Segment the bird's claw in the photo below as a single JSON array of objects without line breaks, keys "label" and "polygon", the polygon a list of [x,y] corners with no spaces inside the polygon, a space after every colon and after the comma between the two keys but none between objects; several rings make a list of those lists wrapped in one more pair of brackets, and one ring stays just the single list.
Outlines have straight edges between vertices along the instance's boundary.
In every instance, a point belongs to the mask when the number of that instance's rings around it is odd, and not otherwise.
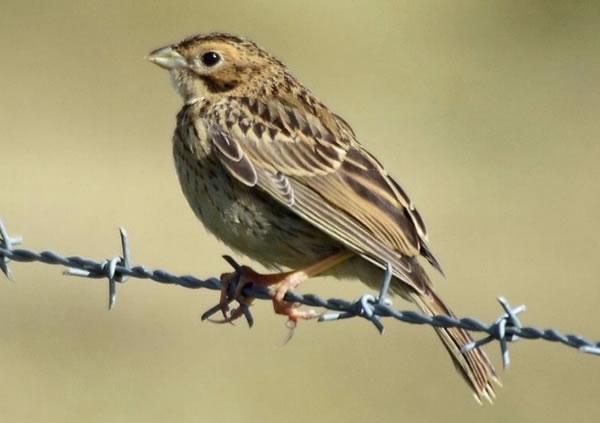
[{"label": "bird's claw", "polygon": [[[207,320],[213,323],[221,324],[228,323],[233,324],[233,322],[244,315],[249,325],[252,328],[253,320],[249,307],[255,298],[244,297],[243,292],[244,287],[252,283],[247,278],[241,277],[249,271],[253,272],[249,267],[238,265],[231,257],[225,256],[225,259],[234,267],[235,271],[230,273],[225,273],[221,275],[221,290],[219,303],[208,310],[202,315],[202,320]],[[220,310],[223,317],[222,319],[216,319],[211,317]],[[240,306],[231,310],[229,304],[235,300]]]},{"label": "bird's claw", "polygon": [[216,319],[208,317],[206,320],[212,323],[221,324],[229,323],[233,325],[233,322],[245,314],[242,307],[249,307],[245,304],[240,304],[240,306],[231,310],[227,304],[223,307],[220,303],[219,305],[220,309],[223,315],[223,319]]},{"label": "bird's claw", "polygon": [[306,320],[313,319],[319,317],[319,314],[315,311],[311,309],[302,311],[298,310],[299,304],[295,303],[291,303],[283,301],[279,302],[274,297],[273,302],[275,313],[284,315],[288,317],[288,319],[285,324],[288,329],[288,333],[282,345],[286,345],[294,337],[299,319]]}]

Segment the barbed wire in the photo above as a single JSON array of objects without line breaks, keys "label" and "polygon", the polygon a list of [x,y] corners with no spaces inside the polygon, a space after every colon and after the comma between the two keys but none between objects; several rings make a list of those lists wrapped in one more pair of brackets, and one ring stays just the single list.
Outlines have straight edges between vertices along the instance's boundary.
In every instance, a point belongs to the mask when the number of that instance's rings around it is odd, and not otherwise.
[{"label": "barbed wire", "polygon": [[[497,340],[500,344],[503,366],[506,370],[510,364],[508,344],[522,338],[532,340],[540,339],[563,344],[589,354],[600,355],[600,342],[592,342],[577,334],[564,334],[554,329],[540,329],[529,326],[523,326],[517,316],[526,309],[524,305],[513,307],[502,297],[496,298],[505,312],[492,323],[488,324],[474,318],[458,318],[442,315],[430,317],[421,313],[394,309],[387,294],[392,275],[389,265],[377,295],[366,294],[354,301],[349,301],[335,298],[325,299],[313,294],[301,295],[291,291],[286,293],[284,300],[312,307],[324,308],[332,312],[320,315],[319,321],[326,322],[356,317],[361,317],[371,322],[379,332],[383,333],[384,327],[381,318],[390,317],[403,322],[438,327],[456,327],[475,332],[484,332],[487,336],[462,347],[464,352]],[[172,284],[192,289],[203,288],[213,290],[221,290],[221,281],[214,277],[202,280],[190,275],[178,276],[162,269],[150,269],[142,265],[132,266],[130,260],[130,248],[127,234],[124,229],[120,228],[122,255],[98,261],[78,256],[64,256],[49,250],[38,252],[33,250],[13,248],[22,243],[23,239],[19,236],[10,236],[0,218],[0,269],[10,280],[14,281],[14,277],[8,265],[10,260],[17,262],[39,262],[47,264],[65,266],[67,269],[63,273],[67,275],[99,279],[108,279],[109,293],[108,308],[112,309],[117,299],[116,284],[126,282],[129,278],[146,279],[165,284]],[[266,287],[251,284],[244,287],[242,294],[245,298],[272,299]],[[254,321],[249,308],[245,303],[239,301],[239,307],[249,326],[253,326]],[[234,299],[237,283],[235,279],[227,288],[227,300],[230,304]],[[217,304],[202,315],[202,320],[210,319],[212,315],[222,310],[221,305]],[[225,256],[225,260],[237,270],[239,266],[231,257]]]}]

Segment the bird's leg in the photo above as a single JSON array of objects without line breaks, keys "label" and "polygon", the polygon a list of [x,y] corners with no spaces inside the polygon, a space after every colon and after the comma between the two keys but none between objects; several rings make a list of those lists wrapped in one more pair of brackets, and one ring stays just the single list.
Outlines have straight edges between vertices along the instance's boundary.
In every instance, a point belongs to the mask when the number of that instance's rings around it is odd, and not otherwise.
[{"label": "bird's leg", "polygon": [[285,294],[290,290],[297,288],[304,280],[317,275],[352,257],[354,253],[347,251],[341,251],[321,259],[305,268],[284,272],[269,274],[261,274],[246,266],[242,266],[234,272],[221,275],[222,288],[220,302],[225,318],[219,321],[211,320],[217,323],[227,323],[237,319],[242,315],[241,307],[233,310],[227,315],[229,311],[227,293],[229,285],[236,277],[240,277],[233,297],[239,302],[249,305],[253,302],[254,298],[243,297],[242,292],[245,286],[249,284],[263,285],[269,287],[275,313],[288,316],[287,325],[290,329],[292,335],[298,319],[310,319],[317,316],[315,310],[299,311],[297,303],[288,302],[284,300]]}]

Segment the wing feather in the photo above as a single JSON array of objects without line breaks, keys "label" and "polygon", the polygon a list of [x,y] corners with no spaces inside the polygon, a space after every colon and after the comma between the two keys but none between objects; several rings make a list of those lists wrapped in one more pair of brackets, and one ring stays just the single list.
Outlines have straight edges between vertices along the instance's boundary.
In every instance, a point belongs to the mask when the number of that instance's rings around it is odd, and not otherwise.
[{"label": "wing feather", "polygon": [[421,291],[429,281],[412,274],[411,258],[423,254],[436,268],[441,269],[427,245],[427,235],[423,221],[404,191],[386,172],[379,162],[359,144],[349,125],[336,115],[323,111],[320,116],[307,112],[301,112],[295,107],[280,101],[260,102],[256,98],[227,98],[227,102],[216,103],[207,114],[208,130],[218,156],[227,170],[236,178],[248,186],[256,186],[265,191],[277,201],[369,261],[382,268],[389,262],[396,276]]}]

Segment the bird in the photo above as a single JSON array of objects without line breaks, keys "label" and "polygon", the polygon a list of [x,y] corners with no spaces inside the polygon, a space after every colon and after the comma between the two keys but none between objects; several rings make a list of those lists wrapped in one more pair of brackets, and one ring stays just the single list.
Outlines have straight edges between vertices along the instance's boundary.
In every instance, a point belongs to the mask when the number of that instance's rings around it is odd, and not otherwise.
[{"label": "bird", "polygon": [[[276,313],[287,316],[288,327],[294,329],[299,319],[312,319],[316,313],[284,300],[285,294],[310,277],[331,276],[339,279],[356,278],[371,288],[378,286],[388,265],[392,273],[390,292],[413,303],[428,316],[455,315],[438,294],[419,259],[423,259],[440,272],[441,267],[428,244],[428,234],[422,217],[405,191],[358,139],[350,124],[332,111],[292,74],[283,62],[250,39],[228,33],[212,32],[190,36],[181,41],[152,51],[146,59],[168,71],[173,86],[184,102],[177,115],[172,144],[175,167],[183,194],[194,213],[207,230],[232,249],[270,269],[274,273],[262,274],[245,265],[222,275],[221,307],[226,321],[230,322],[241,315],[240,309],[228,310],[227,288],[236,276],[239,281],[235,294],[237,300],[250,305],[252,299],[242,297],[241,288],[251,283],[268,287]],[[492,364],[480,347],[462,351],[474,339],[464,329],[435,327],[435,331],[478,402],[495,398],[494,385],[502,385]]]}]

